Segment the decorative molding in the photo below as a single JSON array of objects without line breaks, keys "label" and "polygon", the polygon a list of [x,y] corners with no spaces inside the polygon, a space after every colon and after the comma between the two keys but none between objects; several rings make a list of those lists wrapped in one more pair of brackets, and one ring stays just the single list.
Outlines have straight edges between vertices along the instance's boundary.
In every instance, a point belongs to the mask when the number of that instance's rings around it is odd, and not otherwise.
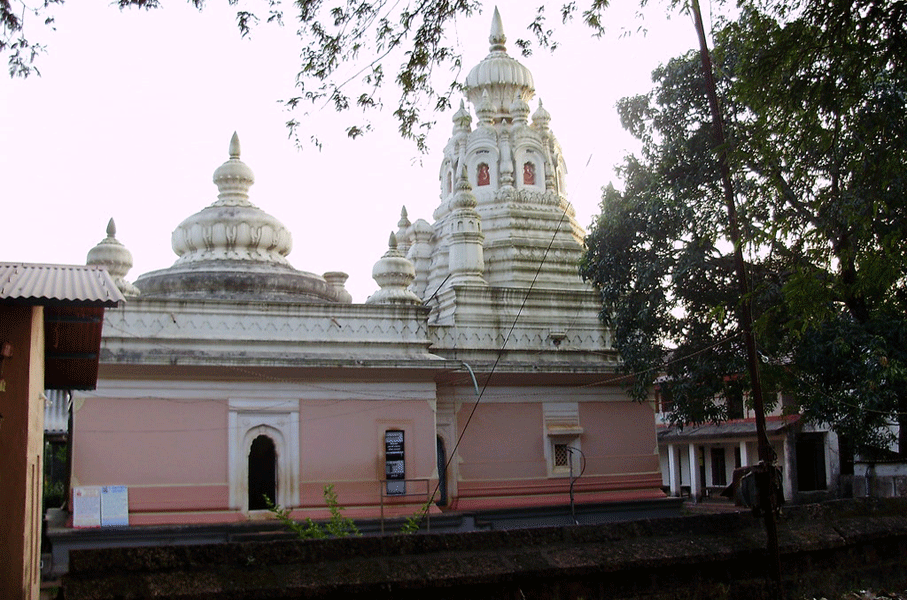
[{"label": "decorative molding", "polygon": [[228,472],[230,508],[248,512],[248,457],[252,442],[258,435],[267,435],[274,443],[277,456],[277,504],[286,508],[298,506],[300,501],[299,471],[300,465],[299,402],[294,403],[284,400],[241,398],[231,398],[229,402],[228,427]]}]

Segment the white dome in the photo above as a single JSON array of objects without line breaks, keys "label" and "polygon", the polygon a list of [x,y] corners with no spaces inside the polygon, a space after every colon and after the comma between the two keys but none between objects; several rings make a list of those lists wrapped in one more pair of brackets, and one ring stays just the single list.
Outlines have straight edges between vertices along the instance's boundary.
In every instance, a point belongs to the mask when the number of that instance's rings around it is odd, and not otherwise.
[{"label": "white dome", "polygon": [[249,201],[249,188],[254,182],[253,172],[240,158],[239,137],[234,133],[230,143],[229,160],[215,170],[213,180],[218,188],[218,200],[185,220],[172,232],[171,245],[179,259],[170,268],[144,274],[137,281],[144,297],[244,299],[259,301],[352,302],[343,285],[347,275],[331,271],[327,278],[293,268],[286,257],[292,249],[292,234],[281,222]]},{"label": "white dome", "polygon": [[238,136],[234,133],[230,143],[230,159],[215,170],[213,180],[219,189],[218,200],[208,207],[184,220],[172,234],[172,249],[180,257],[177,264],[221,259],[262,262],[288,266],[286,258],[292,247],[292,237],[290,232],[279,220],[252,204],[248,198],[248,189],[254,182],[253,170],[240,160],[240,146]]},{"label": "white dome", "polygon": [[534,82],[530,70],[506,53],[505,38],[500,14],[496,7],[489,38],[490,50],[488,56],[472,69],[466,78],[465,84],[469,101],[476,107],[482,101],[483,95],[487,90],[489,99],[496,112],[506,113],[514,101],[518,99],[528,102],[534,95]]}]

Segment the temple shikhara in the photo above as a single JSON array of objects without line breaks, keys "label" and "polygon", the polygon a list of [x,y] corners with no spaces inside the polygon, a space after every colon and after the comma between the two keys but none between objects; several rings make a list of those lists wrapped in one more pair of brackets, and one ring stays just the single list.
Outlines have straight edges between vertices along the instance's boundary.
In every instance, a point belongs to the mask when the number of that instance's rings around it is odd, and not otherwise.
[{"label": "temple shikhara", "polygon": [[[217,199],[177,225],[170,240],[177,258],[171,267],[126,280],[132,259],[110,223],[105,240],[89,252],[87,264],[105,266],[128,302],[105,312],[97,390],[72,393],[71,527],[98,525],[95,504],[131,526],[235,523],[267,518],[266,496],[298,518],[329,516],[322,490],[331,485],[350,518],[408,517],[428,502],[433,516],[447,511],[484,513],[552,507],[627,504],[656,507],[663,499],[653,404],[631,401],[616,374],[619,359],[599,318],[599,295],[577,275],[584,234],[567,199],[565,156],[549,124],[557,121],[536,98],[532,72],[508,54],[500,16],[494,13],[489,53],[465,78],[466,100],[452,116],[452,134],[438,161],[440,202],[432,215],[409,215],[399,206],[387,206],[389,245],[373,249],[376,289],[363,305],[352,302],[342,269],[318,275],[291,264],[292,235],[282,223],[253,203],[254,170],[243,162],[239,136],[225,132],[225,162],[214,171]],[[114,502],[96,501],[96,495],[116,491]]]}]

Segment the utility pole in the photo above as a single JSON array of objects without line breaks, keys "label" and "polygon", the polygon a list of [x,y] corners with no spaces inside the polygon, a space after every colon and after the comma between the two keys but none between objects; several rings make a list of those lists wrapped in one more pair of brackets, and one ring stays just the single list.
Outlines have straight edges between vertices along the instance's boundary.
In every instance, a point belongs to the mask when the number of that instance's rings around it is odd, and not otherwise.
[{"label": "utility pole", "polygon": [[757,433],[758,453],[761,464],[755,472],[760,506],[763,513],[767,538],[768,574],[773,589],[769,593],[776,598],[782,598],[780,557],[774,501],[776,496],[775,465],[775,454],[767,438],[764,403],[759,371],[759,364],[753,331],[753,321],[749,286],[743,254],[737,215],[734,191],[730,173],[727,145],[711,62],[698,0],[692,0],[691,5],[700,46],[700,52],[706,91],[713,123],[715,150],[719,161],[724,197],[728,215],[729,231],[734,250],[734,261],[740,296],[738,315],[747,355],[748,371],[751,383]]}]

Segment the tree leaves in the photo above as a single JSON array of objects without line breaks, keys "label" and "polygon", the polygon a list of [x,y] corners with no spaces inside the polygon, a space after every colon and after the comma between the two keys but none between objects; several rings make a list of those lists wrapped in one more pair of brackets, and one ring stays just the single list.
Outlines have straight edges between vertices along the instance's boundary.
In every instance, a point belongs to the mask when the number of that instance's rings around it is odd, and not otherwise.
[{"label": "tree leaves", "polygon": [[[228,0],[228,5],[236,7],[236,26],[244,39],[264,23],[276,26],[292,23],[299,39],[299,61],[295,93],[282,102],[289,112],[310,104],[315,110],[330,109],[345,113],[357,112],[345,129],[349,137],[357,137],[372,130],[370,114],[391,105],[400,135],[413,141],[418,149],[424,153],[428,133],[435,123],[435,113],[449,110],[454,93],[459,89],[462,59],[449,32],[455,29],[457,20],[479,11],[484,3],[480,0],[422,0],[404,3],[375,0]],[[0,52],[8,56],[10,76],[24,77],[37,72],[37,59],[45,48],[24,34],[25,23],[18,10],[43,18],[50,5],[64,0],[46,0],[33,8],[22,0],[0,0]],[[552,50],[556,49],[555,28],[546,20],[545,5],[541,5],[528,28],[536,45]],[[588,0],[588,6],[582,10],[582,18],[595,36],[604,32],[602,14],[609,3],[605,0]],[[160,0],[116,0],[115,5],[122,10],[133,8],[148,10],[162,7]],[[575,1],[552,4],[562,22],[573,19],[579,10]],[[288,120],[289,137],[301,146],[310,142],[320,148],[320,140],[300,140],[297,117]],[[532,52],[533,41],[519,39],[516,43],[526,55]],[[388,83],[392,83],[398,95],[393,102],[386,98]],[[193,7],[204,10],[205,0],[187,0]]]},{"label": "tree leaves", "polygon": [[[861,12],[847,14],[841,2],[773,2],[768,13],[756,2],[744,3],[739,18],[716,31],[714,55],[737,203],[750,276],[757,335],[767,384],[795,393],[808,419],[833,425],[860,445],[884,441],[885,422],[898,419],[907,391],[903,355],[907,289],[905,162],[907,158],[907,53],[897,53],[904,40],[904,2],[864,0]],[[711,146],[711,128],[697,56],[689,55],[674,59],[652,74],[657,87],[648,95],[625,99],[618,106],[624,126],[644,143],[641,158],[629,158],[624,166],[625,191],[605,190],[601,213],[587,239],[588,250],[580,272],[602,292],[604,320],[615,328],[615,339],[628,371],[638,375],[633,392],[642,398],[648,384],[671,388],[676,423],[721,419],[721,389],[745,371],[734,313],[739,307],[733,284],[718,168]]]}]

